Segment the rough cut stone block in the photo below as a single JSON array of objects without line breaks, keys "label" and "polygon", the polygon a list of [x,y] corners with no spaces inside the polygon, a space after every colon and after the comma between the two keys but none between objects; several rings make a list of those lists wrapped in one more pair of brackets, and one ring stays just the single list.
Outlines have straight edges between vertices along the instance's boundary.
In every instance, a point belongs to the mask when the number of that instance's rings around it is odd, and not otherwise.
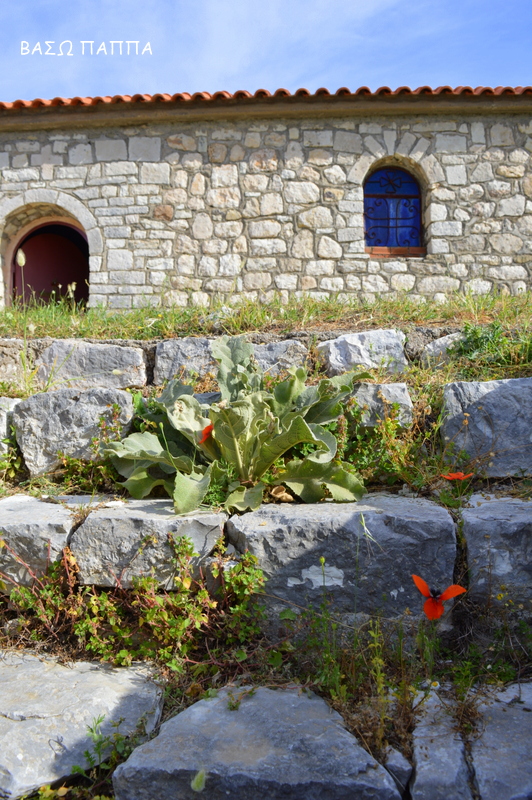
[{"label": "rough cut stone block", "polygon": [[413,733],[414,766],[415,775],[411,791],[412,800],[471,800],[472,796],[468,781],[468,771],[465,755],[465,747],[459,733],[455,730],[456,724],[449,711],[449,704],[444,704],[436,694],[432,693],[421,703],[421,717],[417,723]]},{"label": "rough cut stone block", "polygon": [[[422,599],[411,578],[412,572],[421,575],[434,587],[446,586],[452,583],[456,549],[455,527],[449,512],[429,500],[404,498],[383,493],[369,496],[359,503],[325,503],[313,505],[264,505],[257,511],[229,518],[226,528],[229,540],[239,552],[249,551],[257,557],[267,579],[268,594],[297,605],[312,604],[316,606],[323,600],[323,588],[332,599],[334,611],[373,613],[381,609],[386,616],[401,616],[407,607],[415,614],[422,613]],[[325,557],[325,571],[323,575],[320,557]],[[369,531],[375,542],[365,537],[365,529]]]},{"label": "rough cut stone block", "polygon": [[463,532],[467,545],[470,580],[469,595],[471,599],[484,603],[489,601],[496,602],[496,595],[501,592],[507,593],[515,601],[523,602],[532,601],[532,503],[514,498],[495,498],[489,499],[477,494],[470,498],[468,507],[462,510]]},{"label": "rough cut stone block", "polygon": [[183,373],[187,374],[195,373],[202,377],[209,372],[215,372],[217,364],[212,357],[210,347],[211,340],[204,338],[188,338],[169,340],[157,344],[155,354],[154,381],[155,385],[159,385],[178,376]]},{"label": "rough cut stone block", "polygon": [[22,357],[24,346],[22,339],[0,339],[0,380],[9,383],[19,384],[23,375],[23,361]]},{"label": "rough cut stone block", "polygon": [[439,338],[426,345],[421,355],[421,362],[424,367],[429,367],[436,368],[450,361],[450,355],[448,352],[449,348],[466,337],[460,332],[456,332]]},{"label": "rough cut stone block", "polygon": [[64,389],[49,393],[40,393],[20,402],[12,412],[12,419],[16,432],[16,438],[31,476],[36,477],[52,470],[60,464],[59,451],[73,457],[88,460],[94,459],[94,452],[91,446],[92,440],[100,435],[100,421],[101,417],[112,424],[115,404],[120,408],[118,420],[122,436],[127,432],[133,417],[132,395],[121,390],[97,388],[79,392],[74,389]]},{"label": "rough cut stone block", "polygon": [[[93,662],[79,662],[66,665],[29,654],[6,651],[0,653],[0,684],[2,688],[0,699],[0,797],[14,800],[44,785],[69,776],[73,766],[88,767],[84,753],[95,751],[87,729],[99,716],[104,715],[101,731],[105,735],[111,735],[117,731],[125,735],[132,734],[143,719],[147,734],[153,730],[159,719],[161,708],[161,689],[139,668],[113,668]],[[110,723],[121,721],[118,729]]]},{"label": "rough cut stone block", "polygon": [[[326,798],[330,800],[345,800],[349,798],[367,798],[373,800],[399,800],[400,796],[390,775],[358,743],[355,737],[344,729],[341,716],[316,695],[296,689],[272,690],[261,686],[251,693],[251,687],[223,688],[215,698],[199,701],[162,725],[158,737],[140,746],[114,773],[113,780],[116,800],[159,800],[163,798],[192,798],[191,781],[202,769],[205,773],[205,796],[212,800],[272,800]],[[230,710],[230,700],[239,702],[237,710]]]},{"label": "rough cut stone block", "polygon": [[[14,553],[5,548],[0,548],[0,571],[21,585],[31,585],[33,579],[24,564],[28,566],[32,572],[39,576],[43,575],[49,563],[59,559],[74,525],[74,519],[70,511],[60,504],[44,502],[36,498],[22,495],[15,495],[0,500],[0,537]],[[6,581],[6,590],[10,591],[13,585]]]},{"label": "rough cut stone block", "polygon": [[401,427],[407,427],[411,425],[413,420],[413,406],[406,383],[366,384],[362,383],[356,385],[352,396],[363,411],[362,416],[362,426],[373,427],[377,425],[378,421],[390,416],[393,410],[392,405],[398,406],[397,418]]},{"label": "rough cut stone block", "polygon": [[303,344],[296,340],[288,340],[284,341],[255,345],[254,350],[255,358],[262,369],[269,375],[276,375],[280,372],[294,366],[303,366],[308,356],[308,350]]},{"label": "rough cut stone block", "polygon": [[482,717],[481,727],[482,733],[480,737],[473,737],[471,748],[475,778],[481,800],[519,800],[532,797],[532,683],[523,683],[509,686],[483,702],[479,707]]},{"label": "rough cut stone block", "polygon": [[72,536],[70,546],[80,568],[79,579],[81,583],[103,586],[114,586],[119,582],[124,586],[130,586],[132,577],[153,576],[168,589],[173,587],[174,568],[172,560],[174,554],[168,540],[169,533],[176,537],[187,536],[192,540],[195,550],[200,555],[193,562],[196,573],[213,550],[216,542],[223,534],[223,527],[228,515],[221,513],[198,512],[184,516],[176,516],[170,500],[130,500],[111,503],[92,512]]},{"label": "rough cut stone block", "polygon": [[116,388],[120,389],[144,386],[146,382],[146,369],[144,353],[140,348],[103,344],[95,344],[74,340],[57,340],[44,350],[36,362],[38,381],[50,391],[71,386],[79,390],[92,387]]},{"label": "rough cut stone block", "polygon": [[337,375],[358,368],[373,368],[385,366],[390,373],[401,373],[408,365],[403,348],[406,337],[401,331],[390,330],[375,330],[366,332],[343,335],[333,340],[329,340],[319,344],[317,349],[323,358],[329,375]]},{"label": "rough cut stone block", "polygon": [[446,444],[454,442],[455,452],[465,450],[473,460],[472,468],[490,477],[504,477],[514,475],[532,475],[532,381],[532,377],[482,382],[459,382],[447,384],[444,389],[444,397],[442,435]]},{"label": "rough cut stone block", "polygon": [[385,753],[385,766],[387,770],[394,778],[402,796],[404,795],[413,771],[413,767],[401,752],[390,746]]},{"label": "rough cut stone block", "polygon": [[11,432],[11,413],[20,400],[18,399],[4,397],[0,397],[0,455],[6,454],[8,451],[8,444],[3,441],[5,439],[9,437]]}]

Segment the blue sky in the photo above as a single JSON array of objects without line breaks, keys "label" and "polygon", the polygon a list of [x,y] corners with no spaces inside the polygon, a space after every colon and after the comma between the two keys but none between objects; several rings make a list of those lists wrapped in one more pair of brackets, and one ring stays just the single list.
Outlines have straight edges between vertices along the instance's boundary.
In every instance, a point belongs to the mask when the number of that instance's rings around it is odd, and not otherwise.
[{"label": "blue sky", "polygon": [[[373,91],[380,86],[459,85],[532,85],[532,50],[530,43],[532,4],[529,0],[281,0],[86,0],[82,3],[62,0],[5,0],[0,8],[0,99],[5,101],[42,97],[196,91],[276,89],[282,87],[292,91],[302,86],[314,91],[322,85],[333,91],[344,85],[353,90],[367,84]],[[71,41],[73,56],[45,55],[45,51],[57,53],[61,42]],[[139,55],[126,54],[126,40],[139,42]],[[81,41],[94,41],[93,54],[82,55]],[[111,41],[122,41],[123,54],[111,54]],[[107,53],[95,53],[103,41]],[[141,53],[149,42],[152,53]]]}]

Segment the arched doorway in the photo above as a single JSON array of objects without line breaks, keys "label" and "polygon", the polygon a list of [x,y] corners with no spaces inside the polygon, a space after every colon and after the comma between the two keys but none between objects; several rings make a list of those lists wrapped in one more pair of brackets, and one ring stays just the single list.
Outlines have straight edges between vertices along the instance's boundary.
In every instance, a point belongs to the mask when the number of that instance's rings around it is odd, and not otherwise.
[{"label": "arched doorway", "polygon": [[[76,302],[87,301],[89,294],[89,248],[86,236],[76,226],[63,222],[52,223],[48,222],[34,227],[30,232],[26,233],[14,249],[12,263],[12,284],[14,297],[22,299],[26,302],[33,300],[45,302],[67,295],[70,287],[74,284],[73,295]],[[23,253],[25,258],[16,257],[20,249]]]}]

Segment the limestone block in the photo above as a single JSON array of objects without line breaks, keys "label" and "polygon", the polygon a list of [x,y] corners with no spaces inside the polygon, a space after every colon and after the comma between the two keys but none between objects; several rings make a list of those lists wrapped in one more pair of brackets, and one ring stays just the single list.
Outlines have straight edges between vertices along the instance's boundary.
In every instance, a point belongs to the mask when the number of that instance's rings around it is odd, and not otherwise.
[{"label": "limestone block", "polygon": [[450,276],[434,276],[422,278],[418,281],[418,289],[421,294],[431,294],[439,292],[443,293],[450,292],[454,292],[458,291],[460,287],[460,283],[459,279],[448,277]]},{"label": "limestone block", "polygon": [[251,256],[267,256],[285,253],[287,248],[285,240],[273,238],[274,239],[252,239],[250,244],[251,246]]},{"label": "limestone block", "polygon": [[281,194],[272,192],[270,192],[263,195],[260,200],[260,211],[261,215],[267,216],[275,214],[283,214],[283,199]]},{"label": "limestone block", "polygon": [[80,143],[70,148],[69,153],[69,163],[73,165],[92,164],[93,162],[92,149],[90,144],[86,143]]},{"label": "limestone block", "polygon": [[472,738],[471,752],[476,783],[482,800],[509,800],[532,797],[532,776],[530,768],[532,761],[532,703],[532,682],[524,681],[519,684],[510,685],[483,700],[478,707],[481,717],[479,728],[482,732],[481,736]]},{"label": "limestone block", "polygon": [[[145,787],[150,786],[149,798],[191,797],[190,780],[203,769],[206,777],[205,791],[212,800],[229,797],[233,800],[301,798],[325,797],[329,800],[344,800],[348,797],[366,797],[375,800],[399,800],[400,796],[390,775],[358,743],[355,737],[345,730],[341,716],[330,708],[322,698],[295,688],[275,690],[242,686],[221,689],[215,698],[199,701],[162,725],[158,737],[134,750],[128,760],[117,768],[113,776],[116,800],[129,800],[146,794]],[[238,701],[238,711],[231,710],[231,702]]]},{"label": "limestone block", "polygon": [[303,204],[316,203],[319,199],[319,189],[317,185],[308,181],[290,181],[285,184],[284,191],[285,200],[290,203]]},{"label": "limestone block", "polygon": [[[94,745],[88,733],[88,726],[93,725],[96,718],[103,716],[101,734],[111,736],[117,731],[123,735],[132,735],[143,719],[146,732],[150,733],[158,722],[162,706],[162,690],[150,679],[146,670],[138,667],[116,668],[92,662],[59,663],[54,659],[6,650],[0,657],[0,681],[2,688],[0,703],[0,795],[13,799],[32,793],[41,786],[69,777],[74,766],[88,767],[84,751],[94,752]],[[117,729],[113,723],[121,722]]]},{"label": "limestone block", "polygon": [[160,137],[152,136],[135,136],[129,138],[129,159],[135,161],[144,161],[155,162],[160,160],[161,150],[161,141]]},{"label": "limestone block", "polygon": [[490,136],[491,144],[495,146],[506,146],[515,144],[514,139],[513,132],[511,127],[502,123],[496,123],[490,127]]},{"label": "limestone block", "polygon": [[20,402],[12,411],[12,419],[16,432],[16,438],[31,476],[36,477],[52,470],[60,464],[59,451],[75,458],[91,460],[95,455],[91,446],[92,440],[100,435],[100,418],[104,418],[109,424],[113,424],[113,406],[117,405],[120,409],[117,422],[123,435],[127,432],[133,417],[132,396],[128,393],[118,389],[95,388],[82,391],[63,389],[49,393],[40,393]]},{"label": "limestone block", "polygon": [[234,238],[238,237],[242,234],[243,224],[239,219],[234,221],[229,221],[216,223],[214,230],[216,236],[224,238]]},{"label": "limestone block", "polygon": [[[428,500],[406,498],[382,493],[368,496],[358,503],[326,503],[303,505],[263,505],[257,511],[229,518],[226,528],[229,540],[240,553],[248,550],[256,556],[268,582],[268,594],[272,597],[300,606],[310,604],[317,608],[322,601],[324,588],[335,612],[350,613],[356,608],[358,612],[373,614],[381,609],[385,617],[399,617],[409,608],[413,614],[422,614],[422,600],[410,576],[415,571],[435,586],[446,586],[452,583],[456,547],[455,526],[448,511]],[[371,545],[365,538],[364,524],[377,544]],[[320,557],[326,558],[323,572]],[[271,599],[267,603],[275,606],[278,601]]]},{"label": "limestone block", "polygon": [[463,153],[467,152],[467,140],[465,136],[445,133],[436,134],[436,142],[435,146],[438,153]]},{"label": "limestone block", "polygon": [[216,208],[238,208],[240,204],[241,198],[240,188],[236,187],[223,187],[225,188],[211,189],[206,192],[206,200],[207,204]]},{"label": "limestone block", "polygon": [[144,386],[146,382],[146,368],[144,352],[141,348],[91,343],[71,339],[69,340],[57,340],[44,350],[36,361],[37,372],[36,377],[41,386],[53,390],[69,387],[84,389],[92,387],[101,387],[121,389]]},{"label": "limestone block", "polygon": [[429,234],[431,236],[460,236],[462,233],[462,223],[459,221],[438,221],[431,224]]},{"label": "limestone block", "polygon": [[473,800],[468,780],[469,776],[465,753],[465,747],[460,735],[455,729],[456,725],[449,712],[448,705],[443,703],[435,693],[430,693],[418,706],[422,715],[417,721],[413,734],[414,768],[414,779],[411,789],[412,800],[463,800]]},{"label": "limestone block", "polygon": [[219,268],[219,275],[224,276],[235,276],[240,274],[242,267],[242,257],[238,254],[227,254],[220,257]]},{"label": "limestone block", "polygon": [[484,295],[489,293],[492,289],[492,282],[480,279],[474,279],[465,283],[465,290],[473,295]]},{"label": "limestone block", "polygon": [[386,751],[384,764],[387,770],[395,780],[401,795],[403,796],[411,777],[413,771],[413,767],[401,752],[390,746]]},{"label": "limestone block", "polygon": [[318,243],[318,255],[322,258],[329,259],[342,258],[343,252],[341,245],[329,236],[322,236]]},{"label": "limestone block", "polygon": [[333,132],[330,130],[315,130],[317,131],[308,130],[303,132],[303,143],[305,147],[331,147],[333,143]]},{"label": "limestone block", "polygon": [[285,152],[285,164],[288,169],[298,169],[303,164],[304,158],[304,152],[300,143],[296,141],[290,141],[287,146]]},{"label": "limestone block", "polygon": [[155,385],[161,385],[165,382],[183,373],[188,374],[194,373],[201,377],[208,373],[216,370],[216,363],[212,357],[210,347],[211,340],[199,337],[197,338],[190,337],[179,339],[168,340],[157,344],[155,354],[154,379]]},{"label": "limestone block", "polygon": [[110,270],[131,270],[133,267],[133,254],[130,250],[113,249],[108,252],[107,259],[107,268]]},{"label": "limestone block", "polygon": [[260,149],[254,151],[251,155],[249,161],[250,169],[254,172],[273,172],[277,170],[278,164],[278,157],[274,149]]},{"label": "limestone block", "polygon": [[467,546],[470,580],[469,597],[477,602],[498,604],[497,596],[500,592],[517,603],[532,601],[532,548],[532,503],[514,498],[486,498],[475,493],[470,499],[467,507],[462,510],[463,532]]},{"label": "limestone block", "polygon": [[524,195],[514,195],[514,196],[500,200],[497,209],[496,216],[521,216],[525,210],[526,199]]},{"label": "limestone block", "polygon": [[221,163],[225,160],[227,153],[227,146],[223,144],[219,143],[212,144],[208,146],[208,153],[210,161],[214,163]]},{"label": "limestone block", "polygon": [[273,238],[278,236],[281,231],[281,227],[280,223],[274,220],[260,220],[258,221],[251,221],[248,226],[248,230],[250,238]]},{"label": "limestone block", "polygon": [[[0,381],[11,383],[18,385],[23,378],[24,364],[23,358],[24,344],[22,340],[13,338],[14,339],[0,339]],[[28,371],[32,368],[28,364]]]},{"label": "limestone block", "polygon": [[409,427],[413,420],[413,406],[406,383],[369,384],[361,383],[355,385],[352,395],[358,406],[363,410],[361,424],[366,427],[375,427],[378,421],[390,416],[393,410],[392,405],[399,406],[394,416],[402,427]]},{"label": "limestone block", "polygon": [[280,371],[288,369],[293,366],[303,366],[308,356],[308,350],[302,343],[296,340],[287,340],[273,343],[254,345],[254,354],[257,361],[261,368],[269,375],[277,375]]},{"label": "limestone block", "polygon": [[[31,585],[33,578],[24,564],[37,576],[42,576],[46,571],[48,564],[59,559],[75,523],[72,513],[61,504],[47,503],[33,497],[18,494],[0,500],[0,539],[4,541],[14,553],[9,552],[7,548],[0,548],[0,578],[3,574],[20,585]],[[7,593],[11,590],[12,584],[4,579]],[[22,560],[18,561],[15,555]]]},{"label": "limestone block", "polygon": [[109,139],[104,138],[100,139],[96,139],[95,143],[96,161],[114,161],[127,160],[127,153],[126,144],[123,139]]},{"label": "limestone block", "polygon": [[331,211],[328,207],[322,206],[317,206],[300,214],[298,218],[298,223],[300,227],[317,228],[329,228],[333,226],[333,219]]},{"label": "limestone block", "polygon": [[517,265],[500,265],[500,266],[488,269],[489,276],[495,280],[499,280],[510,281],[524,279],[528,279],[528,273],[524,267]]},{"label": "limestone block", "polygon": [[19,399],[4,397],[0,397],[0,456],[6,454],[8,451],[8,444],[3,441],[5,439],[9,437],[11,432],[11,412],[20,401]]},{"label": "limestone block", "polygon": [[188,151],[195,151],[197,146],[195,138],[185,134],[175,134],[170,136],[166,140],[167,144],[172,148]]},{"label": "limestone block", "polygon": [[213,224],[210,216],[205,213],[200,213],[195,218],[192,227],[193,236],[197,239],[210,239],[213,234]]},{"label": "limestone block", "polygon": [[446,170],[447,181],[449,185],[465,185],[467,182],[467,175],[466,171],[465,166],[461,165],[455,165],[446,167],[445,172]]},{"label": "limestone block", "polygon": [[211,178],[211,186],[214,188],[218,188],[234,186],[238,186],[238,170],[236,165],[223,165],[225,166],[213,167]]},{"label": "limestone block", "polygon": [[167,163],[146,163],[141,165],[140,172],[140,182],[146,184],[170,184],[170,165]]},{"label": "limestone block", "polygon": [[461,332],[456,332],[437,339],[427,344],[423,350],[421,357],[421,362],[424,367],[438,368],[449,362],[453,356],[447,351],[455,344],[465,338]]},{"label": "limestone block", "polygon": [[399,331],[391,329],[387,330],[376,330],[340,336],[336,339],[323,342],[318,345],[318,351],[324,360],[329,375],[335,375],[362,367],[371,368],[385,366],[390,373],[401,372],[406,368],[408,362],[404,354],[405,335]]},{"label": "limestone block", "polygon": [[173,551],[168,538],[178,539],[184,536],[190,537],[198,554],[192,561],[193,572],[199,578],[199,571],[206,558],[211,555],[217,540],[223,535],[223,527],[228,515],[197,511],[192,514],[176,516],[171,500],[134,500],[110,502],[104,507],[93,510],[71,537],[70,546],[80,570],[78,578],[82,584],[104,586],[130,586],[134,577],[152,576],[167,589],[174,588],[175,567],[172,562]]},{"label": "limestone block", "polygon": [[455,451],[465,450],[471,458],[471,469],[491,477],[505,477],[515,475],[532,475],[532,419],[528,410],[532,407],[532,377],[482,382],[458,382],[447,384],[444,388],[444,395],[442,435],[445,442],[454,442]]},{"label": "limestone block", "polygon": [[414,287],[416,280],[415,276],[408,274],[397,273],[399,274],[392,275],[390,283],[392,289],[402,292],[408,292]]},{"label": "limestone block", "polygon": [[294,236],[291,247],[291,253],[294,258],[314,258],[314,238],[313,234],[309,229],[304,229]]}]

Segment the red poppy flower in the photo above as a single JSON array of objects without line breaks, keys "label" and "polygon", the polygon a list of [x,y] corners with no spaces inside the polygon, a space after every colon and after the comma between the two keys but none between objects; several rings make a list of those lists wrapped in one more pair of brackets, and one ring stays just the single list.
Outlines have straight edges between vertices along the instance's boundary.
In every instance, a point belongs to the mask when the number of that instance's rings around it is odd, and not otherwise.
[{"label": "red poppy flower", "polygon": [[212,434],[212,429],[213,431],[214,426],[213,424],[208,424],[202,431],[201,439],[200,437],[198,444],[204,444],[207,440]]},{"label": "red poppy flower", "polygon": [[442,474],[439,476],[451,481],[454,480],[458,480],[462,481],[473,476],[474,473],[465,474],[462,472],[451,472],[446,475]]},{"label": "red poppy flower", "polygon": [[466,589],[458,585],[450,585],[444,592],[440,593],[436,590],[431,590],[426,582],[420,577],[416,575],[411,575],[416,586],[423,596],[428,598],[424,604],[423,609],[427,617],[431,620],[439,619],[444,613],[443,602],[450,599],[467,591]]}]

